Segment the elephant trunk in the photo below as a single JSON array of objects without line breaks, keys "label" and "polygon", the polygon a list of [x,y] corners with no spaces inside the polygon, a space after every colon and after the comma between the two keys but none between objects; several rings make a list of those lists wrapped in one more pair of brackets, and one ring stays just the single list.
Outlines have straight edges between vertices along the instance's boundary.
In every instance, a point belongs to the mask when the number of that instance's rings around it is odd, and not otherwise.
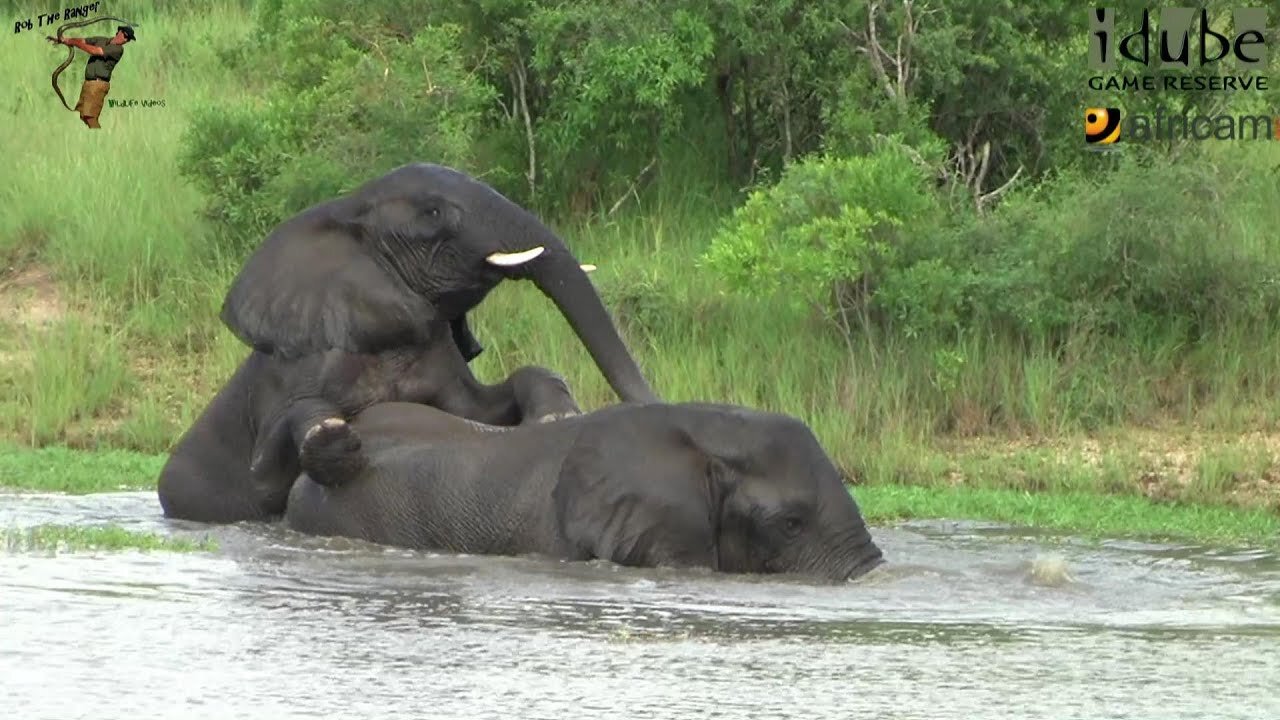
[{"label": "elephant trunk", "polygon": [[845,532],[828,535],[820,545],[812,548],[800,562],[802,570],[811,575],[824,577],[833,582],[843,582],[857,579],[885,562],[882,550],[876,545],[866,527],[862,526]]},{"label": "elephant trunk", "polygon": [[837,568],[833,574],[837,580],[854,580],[864,575],[885,562],[882,550],[873,541],[869,533],[864,530],[862,537],[847,561]]},{"label": "elephant trunk", "polygon": [[607,381],[623,402],[653,403],[659,401],[620,336],[614,323],[588,276],[578,261],[560,241],[544,241],[547,251],[528,265],[528,276],[541,291],[553,301],[583,343]]}]

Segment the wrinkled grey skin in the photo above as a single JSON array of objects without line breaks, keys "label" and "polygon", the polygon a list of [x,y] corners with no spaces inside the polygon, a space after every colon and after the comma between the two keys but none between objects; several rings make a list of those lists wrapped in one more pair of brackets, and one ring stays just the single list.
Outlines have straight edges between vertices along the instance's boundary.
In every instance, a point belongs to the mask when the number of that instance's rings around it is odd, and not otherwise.
[{"label": "wrinkled grey skin", "polygon": [[[538,219],[485,184],[447,167],[418,163],[399,168],[341,197],[312,207],[278,226],[249,258],[225,298],[221,318],[253,350],[173,449],[159,480],[159,501],[167,517],[218,523],[266,519],[282,514],[289,489],[299,472],[297,457],[304,432],[325,417],[349,417],[383,400],[426,403],[466,418],[502,426],[546,420],[580,412],[562,378],[545,368],[523,367],[495,386],[480,384],[467,365],[482,350],[469,330],[466,314],[504,279],[531,279],[559,308],[622,400],[647,402],[656,399],[621,338],[586,273],[560,239]],[[360,450],[360,436],[348,432],[341,441],[352,452]]]},{"label": "wrinkled grey skin", "polygon": [[302,447],[300,476],[290,494],[284,519],[289,527],[309,534],[350,537],[388,545],[473,554],[537,554],[572,560],[603,559],[630,566],[698,567],[733,573],[796,573],[839,582],[860,576],[883,559],[839,473],[805,423],[787,416],[715,404],[622,404],[555,422],[504,428],[479,425],[419,404],[384,403],[365,410],[350,423],[365,441],[356,463],[340,442],[348,431],[342,419],[326,420],[311,430]]}]

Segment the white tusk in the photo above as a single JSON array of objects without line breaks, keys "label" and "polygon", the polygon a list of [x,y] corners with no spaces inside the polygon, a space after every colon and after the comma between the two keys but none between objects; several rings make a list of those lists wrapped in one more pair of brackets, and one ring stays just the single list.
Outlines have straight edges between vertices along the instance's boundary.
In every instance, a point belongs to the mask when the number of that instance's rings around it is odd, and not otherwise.
[{"label": "white tusk", "polygon": [[583,264],[579,267],[585,272],[589,273],[597,269],[597,266],[592,264]]},{"label": "white tusk", "polygon": [[545,249],[543,246],[538,246],[525,251],[514,253],[492,253],[486,257],[486,261],[494,266],[509,267],[518,266],[534,259],[541,255]]}]

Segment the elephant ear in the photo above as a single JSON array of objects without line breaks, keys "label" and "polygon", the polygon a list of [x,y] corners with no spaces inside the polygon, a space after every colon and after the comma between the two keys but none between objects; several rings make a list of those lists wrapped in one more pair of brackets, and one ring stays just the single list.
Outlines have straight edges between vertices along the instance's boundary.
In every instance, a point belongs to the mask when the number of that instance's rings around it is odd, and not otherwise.
[{"label": "elephant ear", "polygon": [[[677,430],[656,443],[634,427],[620,433],[614,428],[611,437],[623,437],[629,447],[620,447],[617,440],[605,440],[603,432],[584,432],[566,456],[553,496],[560,536],[578,557],[605,559],[622,565],[718,567],[717,543],[720,508],[725,491],[720,462],[691,446]],[[634,448],[643,442],[644,457],[637,457]]]},{"label": "elephant ear", "polygon": [[465,313],[450,322],[452,336],[465,361],[469,363],[485,350],[472,333]]},{"label": "elephant ear", "polygon": [[400,277],[382,267],[362,245],[357,231],[332,223],[318,228],[311,224],[287,224],[273,232],[251,256],[233,282],[223,303],[220,318],[241,340],[259,351],[291,358],[335,348],[352,352],[376,352],[390,347],[423,342],[436,312],[429,302],[412,291]]}]

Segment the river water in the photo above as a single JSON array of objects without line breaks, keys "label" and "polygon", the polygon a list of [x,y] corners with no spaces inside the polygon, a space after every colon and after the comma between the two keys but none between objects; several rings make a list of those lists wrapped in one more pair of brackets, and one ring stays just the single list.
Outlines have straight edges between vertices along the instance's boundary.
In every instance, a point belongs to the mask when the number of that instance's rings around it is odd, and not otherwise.
[{"label": "river water", "polygon": [[[55,523],[113,524],[180,535],[211,533],[222,545],[215,554],[0,552],[0,716],[17,720],[220,718],[538,718],[973,718],[1144,718],[1280,718],[1280,557],[1268,552],[1125,542],[1090,543],[989,525],[945,522],[911,523],[874,532],[890,563],[858,582],[838,586],[527,559],[442,556],[298,535],[269,524],[209,527],[164,521],[152,492],[87,496],[0,495],[0,528]],[[1043,577],[1034,570],[1057,566],[1064,559],[1070,579]]]}]

